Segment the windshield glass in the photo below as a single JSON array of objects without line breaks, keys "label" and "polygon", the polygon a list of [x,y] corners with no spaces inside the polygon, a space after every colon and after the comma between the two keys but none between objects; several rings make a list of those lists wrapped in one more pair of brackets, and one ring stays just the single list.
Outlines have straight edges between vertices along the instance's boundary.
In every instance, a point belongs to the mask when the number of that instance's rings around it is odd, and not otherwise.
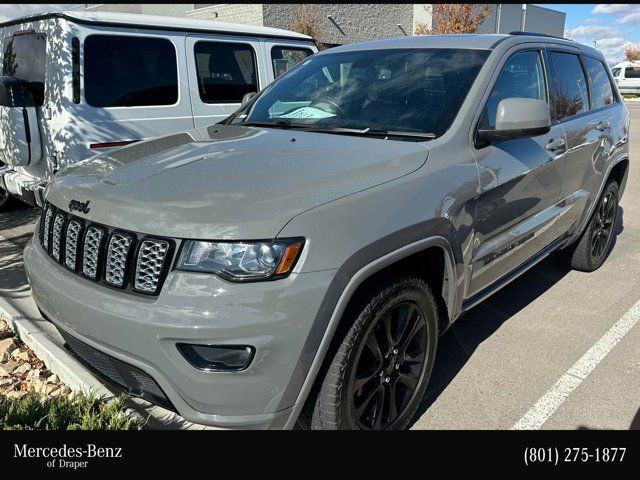
[{"label": "windshield glass", "polygon": [[257,100],[238,112],[231,123],[270,123],[292,127],[357,128],[373,128],[399,132],[432,133],[439,137],[449,128],[489,52],[485,50],[457,49],[387,49],[323,54],[311,57],[285,74],[263,92]]}]

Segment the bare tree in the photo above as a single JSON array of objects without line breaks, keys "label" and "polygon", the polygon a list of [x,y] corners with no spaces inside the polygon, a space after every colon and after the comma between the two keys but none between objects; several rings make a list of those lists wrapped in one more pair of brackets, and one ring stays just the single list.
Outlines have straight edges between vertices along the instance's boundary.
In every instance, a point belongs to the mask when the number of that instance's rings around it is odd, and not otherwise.
[{"label": "bare tree", "polygon": [[632,62],[636,61],[640,61],[640,45],[636,46],[635,46],[627,48],[625,52],[627,60]]},{"label": "bare tree", "polygon": [[323,50],[323,45],[321,41],[321,29],[318,21],[318,17],[316,9],[308,5],[299,5],[293,8],[293,13],[292,30],[310,36],[315,39],[319,50]]},{"label": "bare tree", "polygon": [[484,22],[491,11],[491,5],[463,4],[433,4],[433,24],[431,28],[423,23],[417,23],[414,32],[415,35],[441,34],[462,34],[475,33],[481,24]]}]

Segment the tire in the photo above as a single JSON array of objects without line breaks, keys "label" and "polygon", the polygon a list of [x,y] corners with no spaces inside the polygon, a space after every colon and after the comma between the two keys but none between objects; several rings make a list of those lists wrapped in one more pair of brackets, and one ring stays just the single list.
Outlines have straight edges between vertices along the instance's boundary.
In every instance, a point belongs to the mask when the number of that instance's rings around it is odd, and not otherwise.
[{"label": "tire", "polygon": [[578,241],[571,247],[567,249],[565,256],[571,268],[579,271],[590,272],[594,271],[602,265],[611,251],[615,234],[617,221],[617,211],[619,196],[619,188],[616,180],[610,180],[606,186],[600,198],[590,221]]},{"label": "tire", "polygon": [[[437,309],[436,302],[430,288],[423,280],[413,276],[403,275],[391,280],[364,296],[359,304],[349,315],[353,320],[334,355],[313,401],[310,425],[312,429],[348,430],[355,429],[404,429],[414,417],[428,384],[435,358],[438,334]],[[397,415],[392,412],[392,392]],[[373,354],[376,343],[380,354]]]},{"label": "tire", "polygon": [[5,190],[0,187],[0,212],[4,212],[13,209],[17,203],[16,199],[10,194]]}]

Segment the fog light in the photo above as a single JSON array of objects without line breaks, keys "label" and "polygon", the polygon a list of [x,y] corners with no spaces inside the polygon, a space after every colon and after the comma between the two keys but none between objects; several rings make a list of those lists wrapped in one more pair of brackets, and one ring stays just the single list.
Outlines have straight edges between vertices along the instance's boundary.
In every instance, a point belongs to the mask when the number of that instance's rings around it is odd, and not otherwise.
[{"label": "fog light", "polygon": [[246,369],[252,361],[255,349],[251,346],[233,345],[218,345],[177,344],[177,347],[188,362],[198,369],[209,371],[238,371]]}]

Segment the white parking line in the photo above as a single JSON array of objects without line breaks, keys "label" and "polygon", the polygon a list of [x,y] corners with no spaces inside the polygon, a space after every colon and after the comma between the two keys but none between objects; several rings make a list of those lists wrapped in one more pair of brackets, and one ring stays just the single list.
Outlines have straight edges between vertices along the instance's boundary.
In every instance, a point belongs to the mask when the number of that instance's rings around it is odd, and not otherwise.
[{"label": "white parking line", "polygon": [[640,318],[640,300],[635,304],[580,358],[522,418],[511,427],[512,430],[525,430],[540,429],[556,410],[607,355],[613,348],[633,327]]}]

